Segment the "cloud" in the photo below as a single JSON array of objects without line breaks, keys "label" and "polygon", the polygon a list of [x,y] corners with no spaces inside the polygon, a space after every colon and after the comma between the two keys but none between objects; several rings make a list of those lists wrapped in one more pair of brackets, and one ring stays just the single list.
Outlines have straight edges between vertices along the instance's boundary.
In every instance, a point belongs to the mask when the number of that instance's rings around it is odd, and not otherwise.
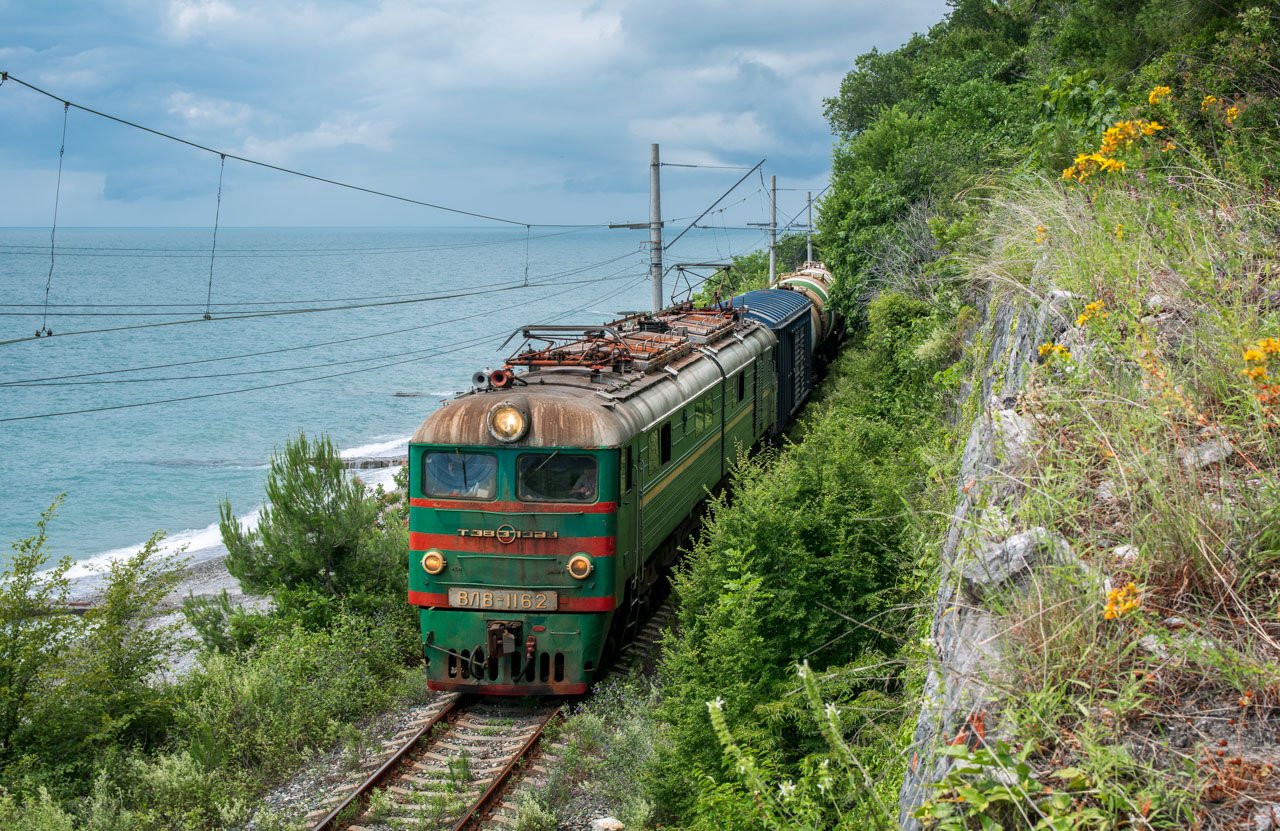
[{"label": "cloud", "polygon": [[735,114],[710,112],[680,115],[663,118],[643,118],[631,120],[628,125],[629,132],[634,137],[660,143],[701,144],[705,147],[727,151],[754,152],[767,151],[774,141],[754,111]]},{"label": "cloud", "polygon": [[189,92],[179,91],[171,94],[166,101],[169,114],[179,116],[188,126],[198,129],[233,129],[247,126],[253,115],[253,110],[246,104],[197,95]]},{"label": "cloud", "polygon": [[203,181],[193,179],[185,171],[139,166],[130,169],[108,173],[102,185],[101,197],[110,202],[143,202],[152,200],[168,202],[199,198],[212,202],[211,188]]},{"label": "cloud", "polygon": [[273,138],[248,137],[242,145],[242,156],[275,163],[288,161],[311,151],[347,147],[360,147],[384,151],[391,149],[391,124],[364,120],[354,114],[346,114],[333,119],[323,121],[313,128]]},{"label": "cloud", "polygon": [[181,40],[205,34],[214,29],[224,28],[234,23],[242,16],[233,6],[223,0],[170,0],[168,11],[168,19],[172,33]]},{"label": "cloud", "polygon": [[[552,221],[595,221],[644,213],[649,142],[661,142],[664,159],[713,164],[754,164],[761,156],[788,187],[821,183],[830,164],[831,135],[822,117],[822,98],[833,95],[856,55],[872,47],[890,50],[946,13],[945,0],[837,2],[793,0],[784,8],[763,0],[599,0],[595,2],[491,0],[121,0],[106,7],[81,0],[7,6],[6,46],[0,55],[9,70],[81,103],[203,143],[324,176],[482,212]],[[184,171],[208,172],[189,149],[165,152],[160,139],[87,122],[89,116],[73,113],[69,141],[77,164],[100,175],[114,204],[128,197],[132,221],[150,212],[158,224],[176,220]],[[13,123],[0,138],[0,173],[47,162],[61,125],[60,104],[7,88],[0,89],[0,118]],[[254,170],[257,200],[237,207],[237,221],[277,223],[342,212],[354,195],[316,185],[294,190],[283,178]],[[738,174],[673,173],[664,180],[664,209],[695,214]],[[361,202],[369,222],[407,222],[401,205]]]}]

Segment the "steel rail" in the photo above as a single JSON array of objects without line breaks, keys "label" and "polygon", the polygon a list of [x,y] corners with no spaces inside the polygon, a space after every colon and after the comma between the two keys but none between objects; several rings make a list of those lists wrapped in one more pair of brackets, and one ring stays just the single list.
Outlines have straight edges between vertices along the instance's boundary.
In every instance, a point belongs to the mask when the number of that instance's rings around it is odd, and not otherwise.
[{"label": "steel rail", "polygon": [[467,812],[451,827],[451,831],[461,831],[472,823],[489,805],[508,782],[509,777],[519,763],[524,760],[541,738],[546,729],[561,711],[563,705],[557,705],[547,716],[496,776],[485,791]]},{"label": "steel rail", "polygon": [[371,791],[388,778],[423,737],[429,735],[434,728],[457,710],[464,696],[458,695],[434,716],[373,773],[365,779],[358,788],[317,823],[311,827],[311,831],[324,831],[337,827],[336,822],[340,814],[350,806],[367,795]]}]

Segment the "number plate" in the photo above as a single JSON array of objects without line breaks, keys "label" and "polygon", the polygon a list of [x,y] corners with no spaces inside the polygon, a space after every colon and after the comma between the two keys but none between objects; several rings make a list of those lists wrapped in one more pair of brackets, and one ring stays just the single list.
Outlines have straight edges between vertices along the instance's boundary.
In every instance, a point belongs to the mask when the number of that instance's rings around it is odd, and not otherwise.
[{"label": "number plate", "polygon": [[558,607],[558,594],[552,590],[539,592],[519,590],[470,588],[450,588],[448,594],[449,607],[509,611],[555,611]]}]

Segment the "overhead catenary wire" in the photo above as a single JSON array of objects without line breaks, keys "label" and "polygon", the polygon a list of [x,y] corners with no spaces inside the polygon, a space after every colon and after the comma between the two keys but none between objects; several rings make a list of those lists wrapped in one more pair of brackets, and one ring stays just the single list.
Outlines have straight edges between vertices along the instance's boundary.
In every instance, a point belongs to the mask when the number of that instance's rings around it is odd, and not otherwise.
[{"label": "overhead catenary wire", "polygon": [[67,108],[72,108],[208,153],[222,156],[247,164],[350,190],[405,203],[484,220],[524,227],[604,227],[604,224],[535,223],[452,207],[312,174],[244,156],[223,151],[74,102],[32,84],[4,70],[0,75],[0,82],[10,80],[39,94],[60,102]]},{"label": "overhead catenary wire", "polygon": [[[508,239],[394,247],[378,246],[335,248],[230,248],[225,245],[219,247],[219,258],[237,257],[269,259],[273,258],[288,259],[306,257],[322,257],[392,255],[516,244],[526,241],[524,235]],[[64,244],[58,247],[60,256],[90,257],[94,256],[130,258],[203,258],[206,254],[205,248],[143,248],[96,246],[69,246]],[[0,242],[0,254],[12,256],[44,256],[48,246]],[[534,241],[597,230],[595,225],[531,236]]]},{"label": "overhead catenary wire", "polygon": [[[430,354],[401,359],[373,367],[366,367],[330,374],[300,379],[295,379],[257,386],[175,397],[166,399],[37,414],[22,416],[0,418],[0,423],[6,423],[64,416],[97,413],[197,400],[253,392],[342,377],[393,367],[463,350],[472,344],[463,345]],[[559,292],[552,293],[547,298],[574,291],[574,286]],[[591,303],[600,302],[593,299]]]},{"label": "overhead catenary wire", "polygon": [[[367,357],[300,365],[194,375],[138,378],[121,378],[86,380],[59,380],[8,382],[0,385],[15,388],[151,383],[215,379],[253,375],[263,375],[348,365],[421,353],[428,350],[388,353]],[[411,328],[418,330],[454,324],[504,311],[534,303],[572,291],[572,287],[564,291],[555,292],[536,298],[494,308],[484,308],[474,313],[445,320],[439,320]],[[628,264],[624,269],[590,280],[574,281],[568,284],[560,283],[554,284],[574,287],[594,284],[611,280],[634,265]],[[339,343],[351,343],[348,339]]]},{"label": "overhead catenary wire", "polygon": [[747,166],[702,164],[692,163],[660,162],[660,166],[667,167],[713,169],[748,170],[752,169]]},{"label": "overhead catenary wire", "polygon": [[663,250],[668,250],[677,242],[704,217],[709,213],[725,198],[731,193],[756,170],[758,169],[765,163],[766,159],[762,159],[717,199],[672,240],[663,246]]},{"label": "overhead catenary wire", "polygon": [[[545,284],[526,284],[523,280],[507,284],[439,295],[334,306],[310,307],[265,311],[248,311],[237,313],[226,313],[212,319],[201,317],[71,331],[60,334],[59,338],[190,324],[250,319],[407,305],[473,296],[485,292],[499,292]],[[542,279],[570,276],[595,268],[614,263],[632,255],[636,252],[629,252],[623,255],[595,264],[546,275]],[[0,340],[0,346],[12,345],[37,340],[39,335]],[[20,315],[29,313],[7,312],[0,315]]]},{"label": "overhead catenary wire", "polygon": [[[141,366],[22,379],[0,382],[0,386],[12,386],[35,385],[43,382],[104,376],[156,370],[265,357],[316,348],[353,343],[383,337],[405,334],[439,326],[464,321],[517,307],[529,301],[522,301],[505,306],[483,309],[475,313],[451,319],[374,333],[319,342],[244,353]],[[585,283],[596,282],[618,276],[616,272],[602,278],[572,283],[574,287]],[[558,296],[559,292],[547,296]]]},{"label": "overhead catenary wire", "polygon": [[225,155],[220,155],[220,163],[215,216],[210,256],[208,288],[203,319],[207,320],[211,319],[210,309],[214,272],[214,262],[216,255],[218,226],[219,224],[223,185],[223,176],[225,169]]},{"label": "overhead catenary wire", "polygon": [[56,249],[56,235],[64,155],[65,151],[69,106],[64,104],[64,117],[62,127],[62,134],[58,158],[57,182],[55,192],[55,202],[50,237],[50,247],[49,252],[50,262],[44,294],[45,314],[42,320],[41,328],[36,331],[35,337],[53,334],[47,324],[47,312],[55,265]]},{"label": "overhead catenary wire", "polygon": [[[223,310],[213,321],[242,319],[246,317],[266,317],[312,311],[336,311],[367,308],[385,305],[403,305],[442,299],[453,299],[453,295],[424,295],[419,292],[311,301],[281,301],[245,302],[239,305],[247,307],[293,303],[392,300],[396,298],[414,298],[405,301],[382,303],[355,303],[345,306],[321,307],[303,307],[273,311],[237,307]],[[86,312],[72,311],[50,312],[52,316],[71,317],[107,317],[114,318],[168,316],[179,314],[200,314],[202,309],[188,304],[158,304],[155,308],[167,308],[169,311],[98,311]],[[562,272],[554,272],[538,277],[542,279],[573,275],[625,259],[626,256]],[[469,290],[492,289],[498,290],[515,285],[526,287],[527,283],[516,284],[511,280],[471,285]],[[39,315],[38,311],[22,312],[0,311],[0,317],[15,317]],[[112,331],[116,328],[147,328],[148,324],[142,324],[136,327],[117,327],[98,330],[81,330],[86,333]],[[107,308],[153,308],[149,306],[103,306]],[[61,308],[81,308],[73,304],[66,304]],[[185,319],[177,322],[201,322],[194,319]],[[232,304],[211,304],[215,307],[228,306]],[[72,335],[78,332],[67,332],[62,335]]]}]

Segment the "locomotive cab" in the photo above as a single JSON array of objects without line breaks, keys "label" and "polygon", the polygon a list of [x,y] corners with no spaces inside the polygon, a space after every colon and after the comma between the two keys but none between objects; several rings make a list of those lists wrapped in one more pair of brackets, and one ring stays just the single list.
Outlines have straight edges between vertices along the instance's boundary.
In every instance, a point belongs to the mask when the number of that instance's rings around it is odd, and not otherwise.
[{"label": "locomotive cab", "polygon": [[[580,441],[582,428],[600,427],[600,418],[574,418],[575,405],[540,391],[506,393],[497,407],[486,394],[455,400],[428,419],[410,445],[410,526],[409,601],[418,606],[430,689],[483,691],[489,694],[569,694],[585,691],[598,666],[616,605],[618,577],[616,568],[620,449],[608,446],[608,430],[595,445]],[[563,433],[566,423],[576,425],[579,441],[571,443]],[[486,428],[482,437],[474,430],[476,417]]]}]

